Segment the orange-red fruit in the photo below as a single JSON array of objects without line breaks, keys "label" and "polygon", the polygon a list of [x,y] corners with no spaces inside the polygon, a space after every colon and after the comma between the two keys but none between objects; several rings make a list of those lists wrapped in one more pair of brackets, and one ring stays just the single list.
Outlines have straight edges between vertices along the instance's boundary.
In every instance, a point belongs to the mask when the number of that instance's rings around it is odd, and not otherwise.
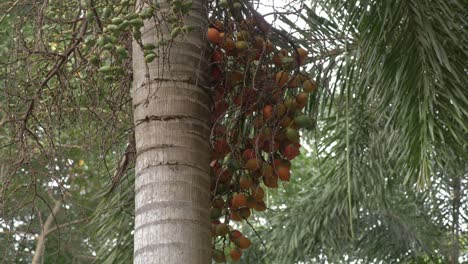
[{"label": "orange-red fruit", "polygon": [[260,129],[263,125],[264,124],[263,119],[261,116],[258,116],[254,119],[253,124],[256,129]]},{"label": "orange-red fruit", "polygon": [[248,196],[247,201],[247,207],[250,209],[254,209],[256,206],[257,201],[256,200],[253,196]]},{"label": "orange-red fruit", "polygon": [[298,86],[297,82],[298,82],[296,78],[291,78],[293,79],[289,82],[287,87],[292,88],[296,88]]},{"label": "orange-red fruit", "polygon": [[243,219],[248,219],[250,217],[251,213],[249,208],[248,207],[244,207],[240,209],[239,210],[238,215]]},{"label": "orange-red fruit", "polygon": [[231,249],[230,254],[231,257],[233,261],[237,261],[241,258],[242,254],[242,253],[241,249],[240,249],[236,247],[236,248]]},{"label": "orange-red fruit", "polygon": [[303,107],[307,104],[308,98],[308,94],[304,92],[299,93],[296,97],[296,102],[297,102],[299,106]]},{"label": "orange-red fruit", "polygon": [[216,224],[211,223],[211,237],[215,237],[217,236],[216,231]]},{"label": "orange-red fruit", "polygon": [[283,71],[280,71],[276,73],[275,78],[276,81],[279,87],[280,87],[284,86],[287,82],[289,78],[289,74]]},{"label": "orange-red fruit", "polygon": [[229,105],[226,100],[222,99],[224,100],[219,101],[215,103],[215,112],[221,114],[225,112],[229,107]]},{"label": "orange-red fruit", "polygon": [[273,176],[273,169],[271,165],[269,164],[264,164],[264,166],[262,168],[262,176],[268,178]]},{"label": "orange-red fruit", "polygon": [[228,170],[224,170],[224,171],[219,174],[218,173],[218,178],[220,183],[227,183],[231,180],[232,176],[232,173]]},{"label": "orange-red fruit", "polygon": [[243,158],[246,160],[248,160],[252,159],[256,157],[255,150],[253,149],[246,149],[243,153]]},{"label": "orange-red fruit", "polygon": [[232,199],[232,207],[234,208],[238,208],[245,207],[247,204],[247,199],[246,195],[242,193],[237,193],[239,194],[234,195]]},{"label": "orange-red fruit", "polygon": [[239,183],[240,188],[243,189],[247,189],[251,187],[253,183],[253,182],[250,176],[246,175],[242,175],[240,178]]},{"label": "orange-red fruit", "polygon": [[228,37],[226,37],[222,43],[221,45],[223,49],[227,52],[232,51],[235,49],[235,44],[232,38]]},{"label": "orange-red fruit", "polygon": [[283,153],[285,157],[289,160],[291,160],[298,156],[299,154],[299,146],[295,144],[290,144],[286,146]]},{"label": "orange-red fruit", "polygon": [[262,165],[262,161],[256,158],[251,158],[253,159],[249,159],[246,163],[245,166],[247,170],[252,171],[258,170],[261,166]]},{"label": "orange-red fruit", "polygon": [[212,55],[212,59],[211,57],[212,62],[222,62],[224,58],[223,59],[223,55],[222,53],[218,51],[214,51]]},{"label": "orange-red fruit", "polygon": [[274,167],[277,168],[281,166],[286,167],[289,169],[291,169],[291,162],[288,160],[284,160],[276,159],[272,162],[274,163]]},{"label": "orange-red fruit", "polygon": [[241,221],[244,219],[238,214],[240,213],[236,210],[234,210],[230,212],[230,219],[234,221]]},{"label": "orange-red fruit", "polygon": [[220,33],[217,29],[213,28],[209,28],[207,32],[207,38],[210,43],[215,44],[219,44],[222,38],[221,39]]},{"label": "orange-red fruit", "polygon": [[270,119],[273,114],[273,107],[270,105],[266,105],[263,109],[263,116],[265,120],[266,120]]},{"label": "orange-red fruit", "polygon": [[273,177],[263,177],[263,181],[265,185],[266,186],[270,188],[278,188],[278,179],[276,175],[271,176]]},{"label": "orange-red fruit", "polygon": [[222,80],[223,74],[221,70],[217,67],[213,67],[211,72],[211,76],[212,80],[217,81],[218,81]]},{"label": "orange-red fruit", "polygon": [[252,196],[257,200],[255,201],[259,201],[263,200],[263,199],[265,195],[263,188],[259,186],[260,187],[254,188],[252,192]]},{"label": "orange-red fruit", "polygon": [[233,71],[231,72],[227,72],[226,75],[228,83],[229,86],[231,87],[239,83],[243,82],[244,78],[244,74],[242,72],[238,71]]},{"label": "orange-red fruit", "polygon": [[250,247],[251,246],[251,242],[247,237],[243,236],[239,237],[235,242],[235,244],[241,249],[246,249]]},{"label": "orange-red fruit", "polygon": [[277,169],[278,176],[280,180],[285,181],[289,181],[290,179],[290,172],[289,168],[288,168],[284,166],[279,166]]},{"label": "orange-red fruit", "polygon": [[212,203],[213,205],[213,207],[222,209],[224,206],[224,202],[223,198],[219,197],[218,197],[214,199]]},{"label": "orange-red fruit", "polygon": [[274,45],[269,41],[267,41],[266,44],[266,52],[269,53],[273,52],[274,50]]},{"label": "orange-red fruit", "polygon": [[276,114],[280,117],[284,116],[287,110],[284,104],[281,103],[277,105],[276,108]]},{"label": "orange-red fruit", "polygon": [[315,82],[310,80],[307,80],[302,84],[303,90],[305,93],[309,93],[314,92],[317,88],[317,86]]},{"label": "orange-red fruit", "polygon": [[259,36],[256,36],[255,39],[255,46],[256,48],[261,50],[262,49],[263,49],[265,42],[263,38]]},{"label": "orange-red fruit", "polygon": [[257,211],[265,211],[266,209],[266,205],[264,201],[257,201],[257,203],[255,209]]},{"label": "orange-red fruit", "polygon": [[224,156],[231,152],[231,149],[229,145],[226,140],[222,139],[221,139],[213,142],[214,148],[214,150],[218,155],[223,156]]},{"label": "orange-red fruit", "polygon": [[283,61],[283,56],[279,54],[274,54],[276,55],[273,55],[272,59],[273,63],[277,66],[281,66]]},{"label": "orange-red fruit", "polygon": [[230,232],[230,236],[231,240],[235,240],[241,237],[242,235],[242,233],[238,230],[233,230]]},{"label": "orange-red fruit", "polygon": [[308,53],[305,49],[301,48],[297,48],[297,51],[299,56],[299,60],[300,64],[303,64],[308,55]]}]

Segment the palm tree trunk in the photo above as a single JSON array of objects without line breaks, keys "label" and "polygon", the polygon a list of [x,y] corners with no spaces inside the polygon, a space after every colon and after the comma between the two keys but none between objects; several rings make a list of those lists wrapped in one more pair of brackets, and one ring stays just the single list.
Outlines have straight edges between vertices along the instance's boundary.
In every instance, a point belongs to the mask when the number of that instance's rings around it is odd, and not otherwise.
[{"label": "palm tree trunk", "polygon": [[[158,58],[146,66],[141,48],[134,40],[133,47],[133,69],[134,73],[133,96],[136,149],[137,154],[135,170],[135,222],[134,245],[134,263],[211,263],[211,240],[209,228],[209,166],[210,148],[209,144],[211,103],[209,91],[205,90],[207,77],[206,42],[207,15],[206,2],[202,0],[193,1],[191,12],[184,18],[185,24],[195,26],[195,30],[176,38],[173,43],[157,49]],[[155,25],[152,17],[142,28],[142,43],[157,43],[163,36],[165,40],[170,39],[171,25]],[[160,17],[168,8],[166,1],[160,1],[161,8],[156,15]]]}]

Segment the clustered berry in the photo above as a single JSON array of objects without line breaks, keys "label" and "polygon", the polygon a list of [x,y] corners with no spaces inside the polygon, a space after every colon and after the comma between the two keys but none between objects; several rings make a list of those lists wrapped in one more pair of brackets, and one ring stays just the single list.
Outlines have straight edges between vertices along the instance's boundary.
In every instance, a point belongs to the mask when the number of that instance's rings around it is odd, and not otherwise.
[{"label": "clustered berry", "polygon": [[308,52],[302,48],[290,53],[283,49],[277,49],[263,32],[258,27],[257,22],[253,19],[225,22],[213,18],[207,31],[207,40],[211,46],[211,76],[214,93],[214,110],[211,117],[212,127],[211,142],[212,146],[211,161],[211,231],[213,239],[213,257],[216,262],[224,262],[228,259],[235,261],[241,258],[243,250],[250,247],[251,241],[239,231],[234,228],[233,222],[248,221],[253,211],[265,211],[267,207],[265,203],[265,188],[278,188],[280,182],[289,182],[291,175],[291,161],[300,154],[300,128],[311,129],[315,126],[314,121],[303,113],[311,94],[315,93],[317,89],[316,83],[303,74],[293,74],[307,60]]}]

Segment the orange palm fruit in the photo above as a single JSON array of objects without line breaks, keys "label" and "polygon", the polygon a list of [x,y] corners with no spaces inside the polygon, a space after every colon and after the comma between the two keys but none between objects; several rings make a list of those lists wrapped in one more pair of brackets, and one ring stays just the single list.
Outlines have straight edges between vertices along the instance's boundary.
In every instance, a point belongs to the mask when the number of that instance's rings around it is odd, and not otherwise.
[{"label": "orange palm fruit", "polygon": [[288,168],[284,166],[279,166],[277,169],[277,173],[280,180],[285,181],[289,181],[291,176],[289,168]]},{"label": "orange palm fruit", "polygon": [[273,107],[270,105],[266,105],[263,109],[263,116],[264,120],[266,120],[270,119],[273,114]]},{"label": "orange palm fruit", "polygon": [[245,165],[245,168],[250,171],[255,171],[261,168],[262,162],[261,160],[256,158],[252,158],[247,161]]},{"label": "orange palm fruit", "polygon": [[238,208],[245,207],[247,204],[247,197],[246,195],[242,193],[237,193],[239,194],[234,195],[232,199],[232,207],[234,208]]},{"label": "orange palm fruit", "polygon": [[287,82],[289,78],[289,74],[283,71],[280,71],[276,73],[275,78],[276,81],[279,87],[280,87],[284,86]]},{"label": "orange palm fruit", "polygon": [[237,261],[241,258],[242,254],[242,253],[241,249],[240,249],[236,247],[230,250],[230,255],[233,261]]},{"label": "orange palm fruit", "polygon": [[238,238],[235,242],[237,246],[241,249],[246,249],[250,247],[251,245],[251,240],[244,236],[242,236]]},{"label": "orange palm fruit", "polygon": [[317,88],[317,83],[316,85],[315,81],[307,80],[302,84],[303,90],[303,92],[308,93],[314,92]]},{"label": "orange palm fruit", "polygon": [[213,28],[209,28],[207,32],[207,38],[210,43],[215,44],[219,44],[221,42],[221,38],[220,33],[217,29]]}]

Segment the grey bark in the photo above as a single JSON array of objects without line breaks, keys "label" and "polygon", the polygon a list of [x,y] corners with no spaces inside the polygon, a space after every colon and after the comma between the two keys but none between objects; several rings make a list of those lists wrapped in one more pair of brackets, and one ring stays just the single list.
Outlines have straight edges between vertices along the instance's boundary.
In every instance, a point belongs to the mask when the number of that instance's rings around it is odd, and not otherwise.
[{"label": "grey bark", "polygon": [[[173,43],[158,50],[159,57],[146,66],[141,48],[134,40],[133,45],[133,69],[134,73],[133,96],[136,147],[135,208],[134,258],[135,264],[152,263],[211,263],[211,241],[209,223],[210,186],[209,171],[210,148],[209,144],[211,103],[209,91],[205,89],[207,82],[206,38],[207,18],[206,1],[193,1],[192,11],[184,19],[185,24],[194,26],[196,30],[175,39]],[[142,32],[143,43],[156,43],[162,38],[169,39],[171,28],[167,25],[155,25],[152,19],[145,22]],[[168,7],[164,7],[165,0],[157,15],[161,16],[162,12],[166,12]]]}]

